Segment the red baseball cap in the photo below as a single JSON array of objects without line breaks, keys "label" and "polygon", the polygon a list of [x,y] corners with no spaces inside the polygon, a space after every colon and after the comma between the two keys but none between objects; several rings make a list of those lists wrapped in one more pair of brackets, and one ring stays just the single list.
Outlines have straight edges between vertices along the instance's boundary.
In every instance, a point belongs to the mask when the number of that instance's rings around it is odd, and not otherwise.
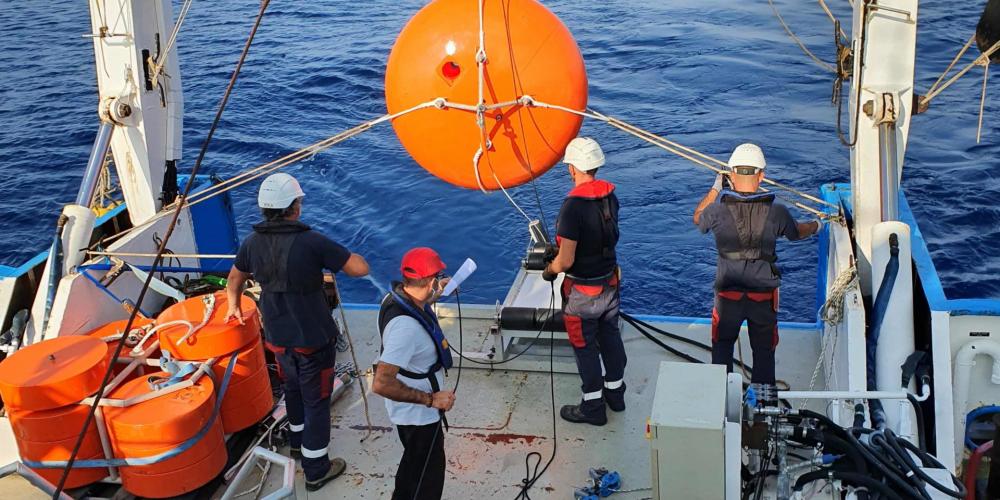
[{"label": "red baseball cap", "polygon": [[426,247],[419,247],[409,250],[404,256],[401,263],[401,271],[404,277],[415,279],[420,279],[433,276],[446,269],[446,265],[441,259],[437,252],[430,248]]}]

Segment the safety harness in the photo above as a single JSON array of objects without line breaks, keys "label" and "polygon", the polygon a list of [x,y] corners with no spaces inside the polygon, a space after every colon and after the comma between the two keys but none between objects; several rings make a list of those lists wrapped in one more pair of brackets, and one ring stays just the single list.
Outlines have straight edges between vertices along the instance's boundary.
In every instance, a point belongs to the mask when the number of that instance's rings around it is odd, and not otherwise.
[{"label": "safety harness", "polygon": [[[591,209],[599,212],[601,223],[601,250],[600,254],[582,255],[577,255],[574,261],[585,266],[598,263],[602,260],[609,259],[616,259],[616,246],[619,239],[618,214],[618,209],[611,201],[611,196],[616,186],[604,180],[596,180],[579,185],[570,191],[564,204],[564,208],[571,199],[584,200]],[[614,268],[608,275],[599,277],[591,277],[587,278],[567,275],[576,282],[585,284],[605,282],[617,272]],[[557,242],[562,239],[557,237]]]},{"label": "safety harness", "polygon": [[[415,380],[428,380],[434,392],[439,392],[441,387],[435,374],[441,370],[446,371],[452,367],[453,361],[448,342],[444,335],[436,316],[428,304],[421,309],[405,296],[401,289],[401,283],[393,283],[393,290],[384,297],[381,303],[378,319],[378,329],[381,338],[387,325],[395,318],[401,316],[408,316],[416,320],[423,328],[430,338],[435,347],[437,358],[435,362],[423,372],[413,372],[400,367],[398,375]],[[439,410],[443,424],[447,430],[448,422],[444,412]]]},{"label": "safety harness", "polygon": [[729,260],[754,261],[763,261],[769,264],[772,272],[776,277],[781,278],[781,272],[776,263],[778,259],[777,255],[763,250],[763,237],[769,214],[775,198],[774,194],[762,193],[748,195],[724,189],[720,196],[720,202],[726,206],[738,233],[741,249],[736,251],[725,251],[719,250],[719,257]]}]

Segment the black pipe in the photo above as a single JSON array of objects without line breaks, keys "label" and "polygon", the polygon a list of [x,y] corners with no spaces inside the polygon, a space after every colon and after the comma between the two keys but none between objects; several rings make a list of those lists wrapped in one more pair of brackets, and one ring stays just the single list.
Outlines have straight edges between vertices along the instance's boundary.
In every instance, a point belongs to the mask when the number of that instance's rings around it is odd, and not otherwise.
[{"label": "black pipe", "polygon": [[873,454],[869,448],[860,443],[854,435],[838,425],[825,415],[810,410],[804,409],[799,412],[802,416],[818,420],[828,428],[843,438],[852,446],[859,451],[866,460],[903,492],[904,492],[911,498],[927,498],[926,493],[917,490],[901,476],[894,471],[890,469],[890,465],[886,464],[884,460]]},{"label": "black pipe", "polygon": [[505,307],[500,310],[499,325],[502,329],[511,330],[532,331],[545,330],[566,332],[562,311],[550,308],[512,307]]},{"label": "black pipe", "polygon": [[[923,412],[918,400],[917,400],[915,396],[907,392],[907,398],[913,407],[916,417],[917,430],[919,449],[923,451],[927,450],[925,434],[925,425]],[[904,392],[906,389],[904,386]]]},{"label": "black pipe", "polygon": [[904,500],[904,498],[884,484],[867,475],[856,473],[831,470],[818,470],[804,474],[798,478],[793,489],[796,491],[801,491],[805,485],[811,482],[823,479],[836,479],[853,485],[866,487],[870,490],[876,490],[882,495],[887,498],[895,500]]}]

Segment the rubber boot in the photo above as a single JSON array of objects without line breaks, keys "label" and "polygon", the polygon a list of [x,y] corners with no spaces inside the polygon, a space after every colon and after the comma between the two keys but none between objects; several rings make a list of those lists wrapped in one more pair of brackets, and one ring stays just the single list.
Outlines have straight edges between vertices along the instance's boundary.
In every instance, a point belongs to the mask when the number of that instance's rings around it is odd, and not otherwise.
[{"label": "rubber boot", "polygon": [[574,423],[586,423],[598,426],[604,426],[607,422],[607,418],[604,398],[586,401],[582,401],[579,405],[566,405],[561,408],[560,415],[564,420]]},{"label": "rubber boot", "polygon": [[622,386],[616,389],[603,389],[603,395],[608,407],[613,411],[618,412],[622,412],[626,409],[624,396],[625,394],[626,386],[623,382]]}]

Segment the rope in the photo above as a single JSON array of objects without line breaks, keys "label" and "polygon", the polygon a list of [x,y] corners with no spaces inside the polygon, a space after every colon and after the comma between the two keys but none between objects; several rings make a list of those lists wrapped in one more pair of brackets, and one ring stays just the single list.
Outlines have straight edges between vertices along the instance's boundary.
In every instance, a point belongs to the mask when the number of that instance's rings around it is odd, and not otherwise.
[{"label": "rope", "polygon": [[373,433],[373,426],[370,414],[368,399],[363,377],[361,375],[351,335],[350,336],[349,328],[337,280],[334,277],[333,281],[334,289],[344,331],[346,337],[348,342],[349,349],[355,369],[358,370],[358,380],[361,390],[363,404],[363,408],[367,426],[367,432],[364,437],[359,441],[365,442]]},{"label": "rope", "polygon": [[[835,67],[817,57],[795,34],[783,19],[773,1],[774,0],[768,0],[774,14],[786,32],[805,54],[809,57],[821,67],[832,73],[838,73]],[[828,12],[832,19],[836,20],[829,11]],[[823,4],[822,0],[819,2]]]},{"label": "rope", "polygon": [[162,72],[163,66],[166,63],[168,54],[173,47],[180,29],[191,6],[193,0],[186,0],[179,11],[177,20],[174,25],[167,43],[162,51],[158,56],[156,61],[151,60],[152,72],[151,80],[153,87],[157,86],[159,76]]},{"label": "rope", "polygon": [[[263,0],[259,10],[216,112],[214,119],[202,146],[180,199],[186,198],[194,186],[196,175],[200,168],[209,144],[220,121],[238,77],[251,47],[254,38],[261,23],[270,0]],[[112,368],[120,356],[128,335],[123,335],[116,345],[109,366],[102,379],[99,388],[94,397],[81,431],[70,454],[66,467],[62,471],[53,495],[53,500],[59,499],[61,493],[82,445],[86,433],[84,432],[93,422],[98,405],[111,379],[113,372]],[[124,332],[130,331],[139,312],[138,305],[142,303],[151,285],[156,268],[160,261],[181,214],[182,202],[172,212],[172,217],[157,251],[158,256],[154,258],[151,268],[134,302],[137,306],[131,310]]]},{"label": "rope", "polygon": [[358,135],[372,128],[376,125],[386,122],[421,109],[446,106],[450,107],[443,98],[418,105],[394,114],[388,114],[361,124],[272,161],[241,173],[194,194],[189,198],[179,197],[176,202],[166,207],[159,213],[146,221],[126,230],[98,241],[90,248],[100,248],[133,232],[150,226],[165,217],[177,207],[189,208],[285,167],[304,160]]},{"label": "rope", "polygon": [[921,106],[926,106],[933,99],[953,84],[970,70],[977,65],[987,66],[990,57],[1000,49],[1000,40],[989,49],[981,54],[973,61],[967,65],[943,84],[939,85],[922,98],[920,102]]},{"label": "rope", "polygon": [[840,22],[834,15],[827,5],[824,0],[818,0],[818,3],[829,18],[835,25],[835,29],[839,36],[846,40],[849,40],[849,38],[846,34],[840,27]]},{"label": "rope", "polygon": [[981,143],[981,138],[983,122],[984,110],[989,72],[990,63],[990,59],[986,58],[984,65],[984,70],[982,90],[980,103],[977,133],[977,144]]},{"label": "rope", "polygon": [[830,292],[826,301],[820,311],[820,317],[828,326],[836,326],[840,324],[843,318],[844,312],[844,300],[847,293],[858,284],[858,277],[856,268],[852,265],[839,274],[830,288]]},{"label": "rope", "polygon": [[958,62],[965,53],[972,45],[975,41],[976,37],[974,33],[945,69],[928,91],[928,93],[934,92],[944,79]]}]

